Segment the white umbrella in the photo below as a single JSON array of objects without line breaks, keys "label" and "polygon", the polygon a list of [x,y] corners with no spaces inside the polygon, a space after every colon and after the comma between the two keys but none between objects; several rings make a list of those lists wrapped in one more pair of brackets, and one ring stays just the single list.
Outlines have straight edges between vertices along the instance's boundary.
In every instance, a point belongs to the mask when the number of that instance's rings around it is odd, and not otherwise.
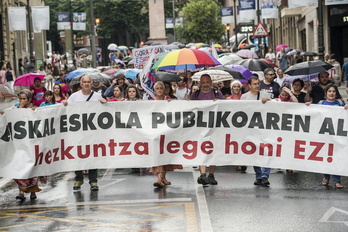
[{"label": "white umbrella", "polygon": [[108,50],[114,51],[118,50],[118,46],[114,43],[110,43],[112,44],[109,44],[107,48],[108,48]]},{"label": "white umbrella", "polygon": [[239,56],[235,54],[230,54],[232,55],[227,55],[220,58],[218,58],[218,61],[223,65],[228,65],[233,64],[241,60],[242,60],[244,59]]},{"label": "white umbrella", "polygon": [[213,82],[217,82],[229,80],[233,80],[233,76],[228,73],[228,72],[220,70],[205,70],[198,72],[193,75],[192,78],[195,81],[200,81],[201,76],[204,74],[208,74],[211,78]]}]

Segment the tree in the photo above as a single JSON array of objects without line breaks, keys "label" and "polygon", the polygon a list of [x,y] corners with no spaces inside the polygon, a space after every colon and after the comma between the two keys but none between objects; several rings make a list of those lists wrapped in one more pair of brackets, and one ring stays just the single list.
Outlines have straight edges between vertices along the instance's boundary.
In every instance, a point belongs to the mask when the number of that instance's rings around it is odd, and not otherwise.
[{"label": "tree", "polygon": [[220,8],[215,1],[211,0],[191,0],[183,7],[184,21],[183,26],[177,28],[178,34],[179,37],[186,40],[186,42],[200,42],[209,43],[215,41],[220,41],[225,32],[225,26],[221,22],[220,12]]}]

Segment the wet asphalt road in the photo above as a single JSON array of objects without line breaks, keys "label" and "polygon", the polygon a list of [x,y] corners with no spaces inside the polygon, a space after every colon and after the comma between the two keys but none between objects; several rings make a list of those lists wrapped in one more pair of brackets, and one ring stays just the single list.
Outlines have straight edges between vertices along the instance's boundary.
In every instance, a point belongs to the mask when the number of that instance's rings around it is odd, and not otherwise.
[{"label": "wet asphalt road", "polygon": [[237,172],[233,166],[217,168],[216,177],[219,185],[203,187],[196,183],[197,170],[189,167],[182,170],[169,173],[168,178],[173,184],[161,189],[156,189],[152,185],[156,178],[144,168],[141,173],[132,173],[129,169],[99,171],[99,192],[91,192],[86,179],[81,191],[72,191],[74,173],[65,173],[57,174],[50,178],[49,183],[43,186],[37,200],[29,200],[29,194],[23,203],[18,202],[14,199],[18,191],[13,181],[7,182],[3,178],[0,182],[2,194],[0,201],[0,231],[209,231],[324,231],[348,231],[348,207],[347,203],[348,179],[343,176],[342,183],[347,189],[335,190],[331,183],[329,187],[319,186],[323,175],[303,172],[286,173],[282,170],[273,169],[270,179],[271,184],[270,188],[253,185],[254,175],[252,167],[248,168],[247,173]]}]

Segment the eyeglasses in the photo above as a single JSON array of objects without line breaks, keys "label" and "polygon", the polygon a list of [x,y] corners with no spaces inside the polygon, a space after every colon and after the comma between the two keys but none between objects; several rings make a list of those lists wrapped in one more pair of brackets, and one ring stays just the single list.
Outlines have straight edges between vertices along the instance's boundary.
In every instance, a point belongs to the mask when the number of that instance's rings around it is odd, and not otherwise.
[{"label": "eyeglasses", "polygon": [[267,75],[271,76],[275,76],[275,74],[273,73],[268,73]]}]

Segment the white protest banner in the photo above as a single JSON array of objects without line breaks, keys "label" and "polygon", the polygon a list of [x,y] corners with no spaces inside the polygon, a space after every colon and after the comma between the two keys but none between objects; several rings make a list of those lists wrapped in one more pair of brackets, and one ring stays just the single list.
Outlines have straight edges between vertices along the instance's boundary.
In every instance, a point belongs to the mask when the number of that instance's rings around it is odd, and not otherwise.
[{"label": "white protest banner", "polygon": [[73,103],[66,106],[56,105],[38,108],[34,111],[30,109],[14,109],[5,111],[5,115],[0,115],[0,177],[23,178],[47,175],[59,172],[99,168],[115,168],[148,167],[169,164],[198,165],[202,164],[217,165],[252,165],[266,167],[299,170],[348,176],[347,136],[348,126],[348,111],[341,107],[298,104],[294,103],[268,102],[264,104],[258,101],[173,101],[162,101],[109,102],[105,104],[97,102],[87,102]]},{"label": "white protest banner", "polygon": [[158,45],[160,46],[148,46],[143,48],[135,49],[132,50],[133,57],[135,60],[134,64],[134,68],[139,69],[144,69],[144,67],[149,58],[152,53],[155,55],[155,61],[162,55],[165,53],[166,53],[166,51],[162,45]]},{"label": "white protest banner", "polygon": [[40,32],[43,30],[49,30],[50,26],[50,21],[49,6],[34,6],[36,7],[31,7],[32,15],[33,28],[34,32]]},{"label": "white protest banner", "polygon": [[9,28],[10,30],[11,31],[26,31],[27,24],[26,15],[26,11],[25,7],[8,7]]}]

